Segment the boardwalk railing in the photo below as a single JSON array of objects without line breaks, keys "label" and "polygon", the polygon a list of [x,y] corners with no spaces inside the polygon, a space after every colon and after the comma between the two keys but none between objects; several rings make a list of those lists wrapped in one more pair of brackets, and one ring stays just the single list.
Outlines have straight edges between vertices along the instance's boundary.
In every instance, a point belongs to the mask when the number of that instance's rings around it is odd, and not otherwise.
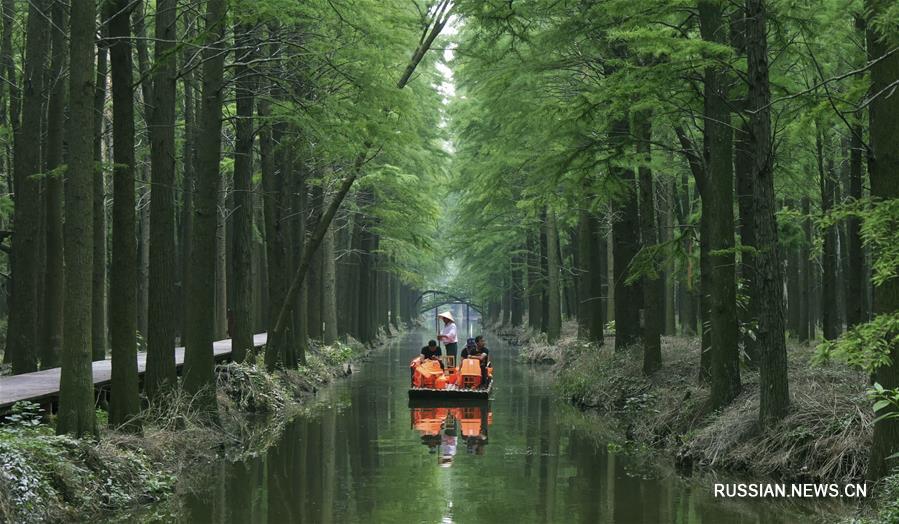
[{"label": "boardwalk railing", "polygon": [[[61,368],[52,368],[45,370],[17,375],[0,377],[0,415],[8,413],[12,405],[19,401],[29,401],[44,404],[53,402],[57,399],[59,392]],[[111,380],[111,359],[93,362],[93,381],[95,388],[103,387],[109,384]],[[213,342],[214,357],[216,361],[226,360],[230,357],[232,349],[230,339]],[[139,376],[144,375],[146,364],[146,352],[139,352],[137,358]],[[180,371],[184,360],[184,347],[175,347],[176,368]],[[253,345],[258,348],[265,345],[267,338],[266,332],[254,335]]]}]

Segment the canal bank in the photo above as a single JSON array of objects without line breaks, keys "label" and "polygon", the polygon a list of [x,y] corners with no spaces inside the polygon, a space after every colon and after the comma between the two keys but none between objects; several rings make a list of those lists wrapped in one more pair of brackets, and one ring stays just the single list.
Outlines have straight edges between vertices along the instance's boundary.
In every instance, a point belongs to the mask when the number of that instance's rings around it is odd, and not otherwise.
[{"label": "canal bank", "polygon": [[713,491],[714,478],[699,476],[687,479],[658,461],[658,456],[614,444],[621,438],[612,418],[581,411],[557,399],[552,373],[523,364],[515,347],[488,335],[488,344],[496,371],[495,390],[489,403],[462,406],[410,404],[407,395],[409,378],[408,363],[426,341],[430,333],[412,332],[391,343],[347,378],[321,389],[315,411],[291,421],[274,444],[261,454],[221,460],[208,469],[209,475],[187,487],[165,509],[157,508],[143,520],[194,522],[454,522],[458,523],[565,522],[785,523],[827,520],[848,510],[837,500],[748,500],[715,498]]},{"label": "canal bank", "polygon": [[216,397],[219,407],[217,421],[202,417],[192,405],[192,399],[176,389],[163,403],[164,409],[151,405],[142,411],[139,419],[144,430],[139,435],[106,429],[106,411],[97,410],[98,423],[102,429],[99,441],[55,435],[53,416],[48,419],[35,403],[19,403],[14,408],[14,413],[0,428],[0,522],[36,522],[108,518],[115,521],[130,521],[133,514],[166,506],[176,491],[201,482],[224,457],[256,456],[280,439],[290,420],[313,408],[318,391],[336,379],[350,374],[353,366],[369,357],[390,339],[383,335],[377,342],[367,347],[355,341],[328,346],[313,345],[307,352],[307,364],[294,370],[266,372],[260,355],[253,362],[221,364],[217,369]]},{"label": "canal bank", "polygon": [[559,342],[551,346],[541,337],[522,330],[508,330],[506,335],[521,346],[521,361],[535,366],[551,376],[556,394],[570,405],[601,420],[603,426],[618,432],[618,444],[625,449],[648,449],[684,475],[723,475],[800,485],[866,485],[868,495],[857,508],[847,507],[862,522],[896,522],[899,518],[899,476],[889,477],[876,484],[866,483],[864,477],[871,441],[873,413],[864,393],[867,376],[838,363],[812,364],[813,347],[790,345],[789,369],[793,406],[788,416],[769,429],[758,425],[758,371],[742,368],[743,391],[730,405],[719,410],[709,410],[708,389],[696,381],[700,347],[698,338],[666,337],[662,339],[663,367],[651,377],[643,376],[641,348],[613,352],[614,338],[609,336],[602,348],[577,340],[575,324],[568,323]]}]

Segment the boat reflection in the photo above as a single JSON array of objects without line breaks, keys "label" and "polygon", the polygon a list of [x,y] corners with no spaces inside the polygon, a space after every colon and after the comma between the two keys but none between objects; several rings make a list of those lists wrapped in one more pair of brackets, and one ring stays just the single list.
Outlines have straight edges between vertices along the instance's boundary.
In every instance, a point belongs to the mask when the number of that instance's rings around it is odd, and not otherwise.
[{"label": "boat reflection", "polygon": [[492,422],[492,413],[489,407],[489,402],[443,403],[426,401],[410,404],[411,427],[419,433],[422,444],[428,448],[429,453],[436,455],[436,462],[442,467],[451,467],[459,446],[464,446],[466,454],[484,455],[488,439],[488,430]]}]

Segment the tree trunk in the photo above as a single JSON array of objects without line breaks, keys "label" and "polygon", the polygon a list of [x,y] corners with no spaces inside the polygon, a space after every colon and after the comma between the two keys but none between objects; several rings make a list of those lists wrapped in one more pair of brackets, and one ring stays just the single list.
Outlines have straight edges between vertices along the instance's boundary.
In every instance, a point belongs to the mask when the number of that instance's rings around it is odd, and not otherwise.
[{"label": "tree trunk", "polygon": [[769,425],[787,415],[790,406],[784,326],[783,301],[783,280],[781,260],[778,250],[778,226],[775,214],[774,174],[770,106],[771,101],[768,68],[766,20],[767,14],[764,0],[746,0],[747,53],[748,63],[750,121],[754,191],[753,202],[758,253],[755,257],[756,271],[756,293],[759,319],[758,336],[760,405],[759,416],[762,425]]},{"label": "tree trunk", "polygon": [[183,372],[184,386],[188,393],[201,396],[200,407],[215,412],[213,341],[215,294],[216,227],[217,203],[221,182],[219,166],[221,155],[222,106],[224,85],[223,74],[225,54],[221,48],[224,44],[227,2],[223,0],[208,0],[205,20],[205,46],[203,52],[203,77],[202,100],[197,141],[196,192],[193,196],[193,208],[187,301],[187,331]]},{"label": "tree trunk", "polygon": [[[651,155],[652,123],[650,114],[641,112],[636,115],[634,124],[637,141],[636,150],[641,164],[639,168],[639,222],[643,249],[651,248],[658,244],[655,211],[655,193],[651,168]],[[656,267],[650,269],[656,275],[643,275],[643,373],[649,376],[662,367],[661,341],[662,319],[663,282],[658,276]]]},{"label": "tree trunk", "polygon": [[756,270],[755,250],[757,249],[757,240],[754,198],[756,179],[752,166],[755,152],[749,124],[745,122],[736,132],[734,164],[739,220],[738,230],[741,242],[739,274],[744,286],[744,292],[748,297],[746,308],[738,313],[744,328],[740,335],[740,340],[750,368],[754,369],[758,367],[759,351],[756,333],[760,315],[759,276]]},{"label": "tree trunk", "polygon": [[[258,107],[259,116],[263,124],[260,130],[260,153],[264,206],[265,241],[267,258],[267,284],[269,291],[267,322],[267,330],[271,338],[277,313],[284,300],[284,282],[286,275],[286,260],[287,254],[286,231],[282,220],[284,203],[284,181],[275,168],[272,125],[268,120],[270,116],[270,102],[263,97],[259,100]],[[278,343],[273,340],[265,348],[265,364],[270,371],[283,364]]]},{"label": "tree trunk", "polygon": [[152,187],[150,211],[149,269],[147,353],[145,387],[148,397],[153,398],[164,390],[176,385],[175,342],[175,268],[171,260],[176,251],[175,234],[175,123],[177,66],[175,50],[177,0],[157,0],[156,4],[153,93],[150,133]]},{"label": "tree trunk", "polygon": [[[623,187],[621,199],[616,203],[618,218],[613,225],[614,250],[613,248],[615,300],[614,302],[616,335],[615,340],[615,352],[639,342],[641,330],[640,325],[639,310],[642,299],[635,287],[626,283],[631,263],[638,250],[639,222],[637,207],[637,197],[634,171],[628,168],[615,166],[613,170],[613,177]],[[625,142],[630,133],[628,120],[619,120],[612,125],[612,139],[619,154],[623,155]]]},{"label": "tree trunk", "polygon": [[607,300],[605,309],[606,313],[606,322],[615,322],[615,293],[614,242],[614,224],[609,229],[604,238],[605,242],[605,286]]},{"label": "tree trunk", "polygon": [[[695,273],[693,257],[695,243],[692,235],[686,234],[683,237],[683,248],[686,254],[685,266],[681,274],[681,278],[679,282],[680,308],[679,314],[681,333],[687,336],[696,335],[696,296]],[[685,227],[692,210],[688,176],[684,173],[680,178],[679,195],[675,202],[677,206],[677,219],[680,227]],[[692,145],[685,141],[682,145],[685,149],[685,154],[698,185],[704,175],[701,163]]]},{"label": "tree trunk", "polygon": [[215,215],[216,219],[215,242],[215,284],[213,334],[214,340],[228,338],[228,306],[227,283],[227,234],[226,207],[228,188],[227,181],[220,181],[220,187],[216,197]]},{"label": "tree trunk", "polygon": [[811,307],[814,281],[811,257],[809,246],[812,242],[812,226],[810,214],[810,200],[807,196],[801,199],[801,212],[803,216],[803,238],[800,248],[801,280],[801,297],[799,329],[798,338],[801,343],[814,339],[814,322]]},{"label": "tree trunk", "polygon": [[559,339],[561,331],[560,279],[560,269],[558,245],[558,234],[555,211],[547,210],[546,214],[547,218],[545,225],[548,250],[547,257],[547,273],[548,311],[547,340],[550,344],[554,343]]},{"label": "tree trunk", "polygon": [[708,384],[712,379],[712,340],[711,309],[713,288],[712,265],[710,254],[711,249],[710,226],[712,211],[707,209],[704,203],[700,220],[699,257],[700,270],[698,292],[698,310],[693,311],[698,317],[698,323],[700,331],[700,342],[701,350],[699,370],[699,383]]},{"label": "tree trunk", "polygon": [[92,350],[94,362],[106,359],[108,333],[107,328],[107,240],[106,197],[106,173],[103,167],[103,133],[106,96],[107,68],[107,51],[105,42],[101,42],[97,49],[97,66],[93,105],[93,130],[94,136],[93,149],[93,157],[95,165],[99,166],[93,178],[93,205],[94,221],[92,233],[93,237],[92,304]]},{"label": "tree trunk", "polygon": [[[295,262],[300,260],[305,249],[306,233],[308,225],[309,211],[307,180],[308,174],[302,158],[297,159],[286,151],[276,156],[283,172],[292,174],[289,179],[285,182],[290,196],[287,201],[290,208],[290,217],[287,222],[290,237],[288,264],[285,268],[285,282],[290,278],[290,268],[295,267]],[[294,304],[293,327],[293,336],[295,346],[291,348],[291,354],[296,354],[297,361],[305,364],[305,354],[308,345],[309,331],[309,293],[308,286],[304,286],[297,294]],[[293,165],[298,165],[299,169],[295,170]]]},{"label": "tree trunk", "polygon": [[[837,233],[836,226],[829,226],[823,231],[824,241],[822,256],[823,282],[830,284],[822,287],[821,305],[823,336],[825,340],[832,340],[838,337],[841,331],[839,325],[837,295]],[[819,127],[816,137],[817,160],[821,192],[821,202],[822,212],[826,214],[832,211],[835,201],[836,180],[831,169],[833,160],[829,157],[825,160],[822,132]]]},{"label": "tree trunk", "polygon": [[549,328],[550,307],[549,306],[549,284],[548,253],[546,217],[546,209],[541,210],[540,221],[539,242],[540,254],[539,258],[540,266],[540,272],[542,281],[540,301],[541,303],[541,311],[540,328],[541,332],[546,333]]},{"label": "tree trunk", "polygon": [[235,27],[236,97],[236,141],[234,151],[234,164],[233,187],[234,211],[231,219],[233,226],[232,250],[233,272],[232,286],[234,299],[230,309],[233,316],[233,330],[230,334],[232,341],[232,358],[238,362],[243,361],[249,352],[253,352],[252,299],[252,270],[251,259],[253,219],[254,215],[252,188],[254,132],[254,96],[257,86],[257,80],[252,66],[247,65],[255,59],[255,39],[250,25],[242,24]]},{"label": "tree trunk", "polygon": [[109,20],[110,58],[112,82],[113,114],[114,193],[110,313],[112,357],[112,379],[109,423],[112,428],[126,424],[139,410],[136,355],[136,306],[135,285],[138,275],[135,256],[135,191],[134,94],[132,87],[132,59],[130,9],[127,0],[117,0],[106,5]]},{"label": "tree trunk", "polygon": [[[137,251],[138,255],[137,278],[137,330],[145,342],[149,327],[149,270],[150,258],[149,254],[150,234],[150,207],[149,203],[151,187],[146,148],[140,148],[135,151],[140,153],[135,169],[139,166],[140,170],[137,180],[139,189],[138,208],[138,224],[139,238]],[[146,30],[146,3],[142,0],[128,3],[129,8],[135,10],[132,18],[135,38],[133,42],[138,61],[140,103],[143,109],[145,134],[150,135],[149,125],[154,110],[152,106],[154,98],[153,85],[150,80],[151,68]]]},{"label": "tree trunk", "polygon": [[[2,39],[0,39],[0,73],[4,76],[6,87],[0,86],[0,127],[9,128],[14,135],[19,126],[18,117],[18,109],[19,97],[15,61],[13,54],[13,34],[17,32],[15,25],[15,17],[16,11],[15,0],[3,0],[0,4],[0,17],[2,17]],[[13,192],[13,186],[8,174],[12,171],[12,153],[7,142],[5,150],[5,162],[3,166],[7,174],[8,191]]]},{"label": "tree trunk", "polygon": [[[312,258],[304,289],[306,293],[306,315],[303,320],[307,320],[307,330],[310,337],[316,340],[321,340],[323,319],[322,310],[322,286],[323,252],[319,251]],[[323,210],[323,192],[320,186],[313,186],[311,193],[310,206],[313,212],[313,217],[317,218]],[[305,230],[302,236],[297,238],[297,243],[300,247],[305,241]]]},{"label": "tree trunk", "polygon": [[[350,241],[352,262],[348,292],[351,299],[347,306],[350,313],[350,332],[354,338],[361,341],[363,324],[361,313],[361,280],[362,260],[361,256],[364,225],[364,219],[361,212],[357,211],[353,213],[353,228],[352,237]],[[360,191],[356,195],[357,207],[361,204],[365,191]]]},{"label": "tree trunk", "polygon": [[596,247],[593,260],[591,264],[591,293],[595,297],[596,305],[591,323],[591,337],[600,346],[604,344],[604,332],[608,317],[608,304],[606,298],[611,292],[608,277],[609,255],[608,248],[608,233],[600,222],[600,217],[594,214],[592,222],[592,232],[591,241],[595,243]]},{"label": "tree trunk", "polygon": [[[796,337],[800,330],[800,310],[801,306],[800,277],[800,255],[798,246],[788,245],[784,247],[787,251],[786,261],[787,263],[787,274],[786,278],[787,296],[787,320],[786,327]],[[796,202],[788,199],[785,203],[786,207],[797,212],[796,206]]]},{"label": "tree trunk", "polygon": [[[731,402],[741,391],[739,360],[734,243],[733,192],[733,137],[725,71],[710,67],[705,70],[704,117],[704,146],[705,164],[708,168],[706,184],[702,190],[703,218],[708,224],[709,263],[711,270],[710,288],[703,289],[703,293],[710,293],[711,404],[715,409]],[[699,0],[699,17],[703,40],[725,45],[726,40],[720,4],[706,0]]]},{"label": "tree trunk", "polygon": [[145,164],[140,163],[140,175],[136,177],[138,196],[136,203],[137,211],[137,235],[136,304],[136,328],[142,339],[146,339],[149,322],[148,314],[149,302],[149,279],[150,207],[149,202],[151,185]]},{"label": "tree trunk", "polygon": [[[861,238],[860,231],[861,223],[857,217],[851,216],[847,220],[847,234],[846,239],[848,256],[847,260],[848,264],[846,275],[847,284],[846,313],[847,329],[866,321],[867,315],[865,304],[865,286],[864,249]],[[855,125],[852,130],[850,141],[849,176],[849,184],[847,195],[850,204],[859,201],[862,197],[863,175],[861,138],[863,130],[861,125]]]},{"label": "tree trunk", "polygon": [[14,138],[14,209],[11,265],[11,290],[6,350],[4,356],[5,362],[10,363],[14,375],[37,370],[37,316],[39,311],[38,302],[38,244],[41,212],[40,177],[36,176],[42,172],[41,153],[42,91],[44,67],[49,41],[46,37],[49,25],[49,0],[35,0],[29,3],[24,62],[23,66],[21,123],[16,130]]},{"label": "tree trunk", "polygon": [[[867,38],[869,61],[871,65],[871,92],[874,96],[869,107],[870,131],[870,146],[868,163],[872,197],[885,200],[899,199],[899,150],[896,146],[896,138],[899,134],[899,98],[888,90],[899,77],[899,54],[878,30],[878,26],[868,20]],[[896,454],[899,450],[899,417],[880,421],[875,424],[871,454],[867,474],[868,480],[876,480],[888,474],[899,462]],[[895,314],[899,309],[899,279],[893,278],[875,288],[873,310],[874,315]],[[894,339],[889,349],[891,361],[890,365],[880,367],[873,378],[885,388],[899,388],[899,346]],[[887,0],[867,0],[865,3],[870,17],[877,17],[893,5]],[[877,413],[883,416],[885,410]]]},{"label": "tree trunk", "polygon": [[51,60],[48,83],[51,87],[47,113],[46,161],[47,167],[45,211],[46,221],[46,261],[44,295],[44,312],[41,368],[46,369],[58,366],[63,342],[64,294],[63,233],[63,174],[57,171],[64,163],[63,152],[65,123],[66,87],[64,82],[66,50],[65,31],[67,20],[65,7],[60,0],[55,0],[52,5]]},{"label": "tree trunk", "polygon": [[522,246],[517,246],[512,258],[511,270],[512,288],[511,315],[511,325],[516,328],[522,325],[524,313],[523,288],[523,266],[525,262],[520,252]]},{"label": "tree trunk", "polygon": [[373,286],[372,279],[374,275],[373,250],[375,238],[369,228],[363,225],[361,230],[360,249],[359,289],[358,294],[359,298],[358,307],[360,341],[366,344],[372,342],[376,329],[372,324],[372,317],[371,313]]},{"label": "tree trunk", "polygon": [[[574,269],[576,277],[578,301],[577,308],[578,338],[587,341],[591,340],[590,324],[593,311],[596,306],[592,292],[592,275],[590,271],[594,256],[593,232],[591,215],[588,209],[580,209],[578,216],[577,239],[576,243],[577,255]],[[586,198],[585,204],[590,201]]]},{"label": "tree trunk", "polygon": [[[181,275],[179,303],[179,311],[181,320],[180,331],[181,344],[185,342],[187,330],[187,293],[190,277],[190,248],[192,241],[191,233],[193,221],[193,197],[195,193],[196,149],[195,145],[197,137],[196,108],[193,80],[193,71],[189,69],[182,75],[183,89],[184,141],[182,153],[183,166],[181,219],[180,230],[181,261],[180,270]],[[196,18],[186,13],[185,22],[186,30],[184,35],[188,39],[195,37],[193,28],[196,22]],[[190,64],[194,52],[188,51],[189,46],[185,46],[182,56],[182,64]]]},{"label": "tree trunk", "polygon": [[[321,252],[323,265],[322,266],[322,318],[324,326],[323,335],[323,342],[327,345],[334,344],[338,339],[337,320],[336,266],[335,237],[335,228],[333,224],[328,227],[322,240]],[[325,197],[322,202],[322,209],[330,206],[330,197]]]},{"label": "tree trunk", "polygon": [[65,300],[64,340],[60,386],[60,403],[56,430],[58,434],[68,433],[76,435],[97,434],[91,363],[91,307],[93,248],[93,182],[94,172],[92,134],[83,131],[91,128],[93,121],[94,44],[96,11],[94,2],[73,2],[71,7],[70,36],[70,52],[68,149],[69,153],[68,172],[65,188]]},{"label": "tree trunk", "polygon": [[[676,335],[676,273],[675,258],[670,258],[665,264],[664,280],[663,284],[664,290],[664,334],[670,336]],[[673,179],[664,185],[664,201],[661,207],[663,215],[661,222],[662,228],[660,237],[663,242],[670,245],[674,238],[674,217],[673,212],[675,191]]]},{"label": "tree trunk", "polygon": [[541,326],[542,312],[542,287],[543,283],[540,274],[539,247],[537,239],[537,235],[533,230],[529,230],[526,235],[527,267],[528,327],[533,330],[539,330]]}]

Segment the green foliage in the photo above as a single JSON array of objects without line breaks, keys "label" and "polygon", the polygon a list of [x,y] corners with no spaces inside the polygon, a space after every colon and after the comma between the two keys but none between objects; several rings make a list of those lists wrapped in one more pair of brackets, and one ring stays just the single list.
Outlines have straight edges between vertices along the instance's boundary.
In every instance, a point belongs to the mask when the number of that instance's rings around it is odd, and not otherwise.
[{"label": "green foliage", "polygon": [[[41,522],[75,508],[83,515],[118,508],[123,508],[154,499],[171,490],[176,479],[159,470],[156,464],[140,449],[114,446],[87,440],[55,435],[53,430],[48,424],[26,424],[0,426],[0,520],[15,522]],[[37,413],[31,407],[25,406],[19,413]],[[25,420],[34,420],[31,415]]]},{"label": "green foliage", "polygon": [[891,349],[899,345],[899,311],[891,314],[876,315],[871,321],[853,327],[836,340],[825,341],[820,344],[814,357],[815,363],[823,363],[834,359],[843,361],[850,365],[870,373],[883,366],[887,366],[893,363],[890,356]]},{"label": "green foliage", "polygon": [[33,427],[39,425],[44,411],[37,403],[26,401],[18,401],[11,407],[10,414],[6,418],[11,425],[10,430],[14,430],[19,427]]},{"label": "green foliage", "polygon": [[857,218],[861,224],[860,232],[864,245],[870,249],[873,255],[872,272],[872,281],[875,286],[880,286],[885,282],[899,275],[899,199],[883,200],[875,200],[865,198],[836,206],[831,212],[821,216],[816,221],[818,228],[823,229],[834,226],[849,218]]},{"label": "green foliage", "polygon": [[[880,383],[875,383],[867,392],[868,399],[873,401],[873,409],[875,413],[880,413],[874,421],[875,423],[882,420],[899,419],[899,390],[893,390],[885,389]],[[898,453],[892,456],[899,456]]]},{"label": "green foliage", "polygon": [[899,472],[883,479],[878,483],[877,488],[876,498],[870,506],[875,509],[876,513],[871,516],[852,521],[853,524],[894,524],[899,521]]},{"label": "green foliage", "polygon": [[278,381],[276,376],[266,371],[264,365],[257,365],[253,363],[231,363],[218,367],[218,389],[230,398],[240,411],[252,413],[276,413],[282,410],[290,400],[290,394],[283,384]]}]

